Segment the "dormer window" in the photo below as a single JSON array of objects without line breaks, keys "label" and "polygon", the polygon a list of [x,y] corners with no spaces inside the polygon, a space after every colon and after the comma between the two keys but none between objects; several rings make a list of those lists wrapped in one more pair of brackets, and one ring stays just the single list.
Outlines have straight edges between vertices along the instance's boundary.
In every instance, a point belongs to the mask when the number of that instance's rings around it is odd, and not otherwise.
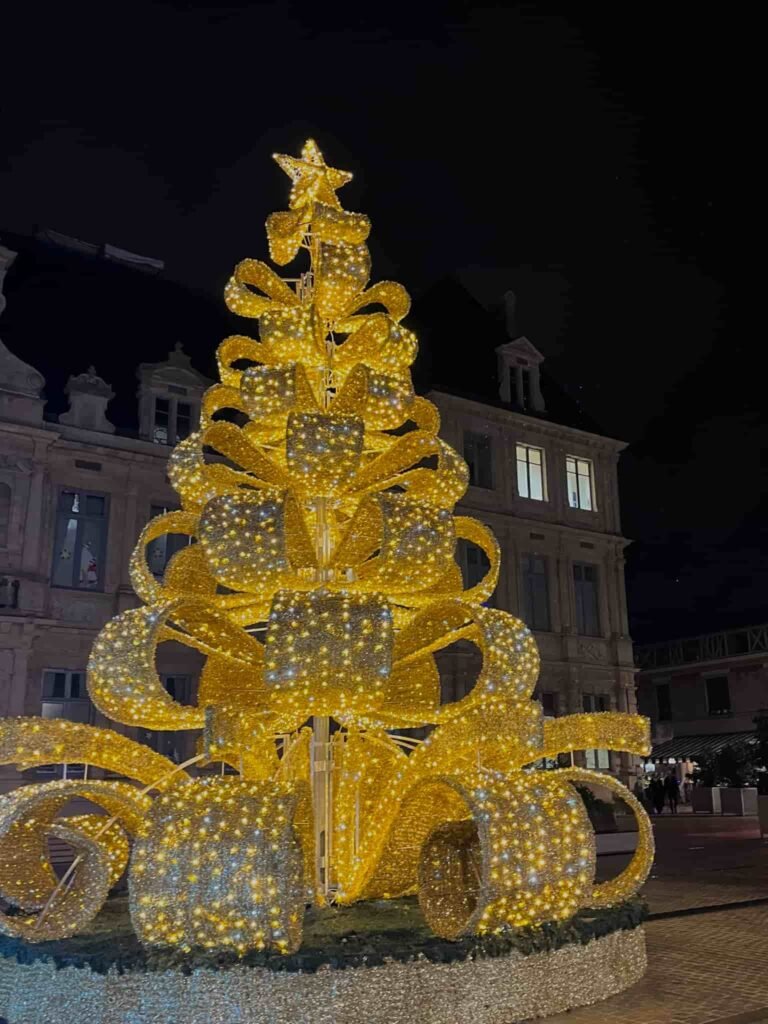
[{"label": "dormer window", "polygon": [[527,338],[520,337],[497,348],[500,387],[499,392],[502,401],[518,409],[528,412],[545,412],[545,407],[540,388],[540,367],[543,357]]},{"label": "dormer window", "polygon": [[187,402],[179,401],[174,397],[165,398],[155,397],[153,441],[159,444],[174,444],[190,435],[192,427],[192,406]]},{"label": "dormer window", "polygon": [[532,406],[532,395],[531,372],[527,366],[519,366],[521,385],[520,391],[522,400],[521,405],[523,409],[530,409]]},{"label": "dormer window", "polygon": [[211,382],[192,368],[188,358],[178,345],[165,363],[143,364],[139,367],[138,375],[141,383],[139,391],[140,407],[140,436],[157,444],[172,446],[189,436],[197,427],[203,393]]}]

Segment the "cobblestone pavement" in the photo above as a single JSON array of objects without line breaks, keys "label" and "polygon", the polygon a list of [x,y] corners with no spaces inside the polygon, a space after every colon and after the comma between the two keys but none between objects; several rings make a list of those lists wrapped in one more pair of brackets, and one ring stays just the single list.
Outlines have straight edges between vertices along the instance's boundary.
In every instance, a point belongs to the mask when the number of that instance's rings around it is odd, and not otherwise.
[{"label": "cobblestone pavement", "polygon": [[[768,1024],[768,841],[761,840],[755,819],[689,815],[656,820],[657,856],[653,872],[643,892],[653,914],[677,914],[650,920],[646,925],[650,969],[644,979],[630,990],[603,1003],[549,1018],[546,1024]],[[611,856],[600,858],[600,876],[616,874],[628,858]],[[765,904],[716,910],[714,906],[764,899]],[[693,908],[707,908],[705,913],[691,914]]]},{"label": "cobblestone pavement", "polygon": [[547,1018],[547,1024],[699,1024],[718,1022],[738,1024],[768,1020],[768,906],[709,913],[705,915],[650,921],[646,926],[649,962],[649,971],[640,983],[620,995],[599,1004]]},{"label": "cobblestone pavement", "polygon": [[[652,914],[759,899],[768,897],[768,840],[761,840],[756,819],[702,815],[681,814],[654,819],[657,851],[652,873],[643,891]],[[629,860],[628,856],[616,855],[599,858],[599,876],[604,877],[617,874]]]}]

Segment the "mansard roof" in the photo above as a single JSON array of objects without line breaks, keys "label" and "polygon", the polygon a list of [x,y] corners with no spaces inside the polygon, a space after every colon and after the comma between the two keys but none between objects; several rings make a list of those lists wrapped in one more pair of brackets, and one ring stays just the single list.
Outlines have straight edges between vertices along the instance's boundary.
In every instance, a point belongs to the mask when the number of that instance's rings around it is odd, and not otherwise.
[{"label": "mansard roof", "polygon": [[[32,237],[1,231],[2,243],[18,255],[6,275],[5,292],[8,302],[0,323],[0,333],[8,348],[42,370],[45,376],[46,418],[54,420],[69,407],[65,390],[70,376],[93,364],[116,394],[109,407],[109,416],[121,433],[136,435],[138,428],[136,374],[139,364],[166,366],[170,360],[160,358],[177,341],[183,344],[189,363],[188,369],[179,363],[176,370],[188,373],[188,387],[207,386],[209,380],[216,377],[215,351],[222,338],[243,331],[243,323],[227,312],[222,296],[197,291],[171,279],[159,260],[129,255],[110,246],[97,246],[48,231]],[[222,290],[229,268],[222,268]]]}]

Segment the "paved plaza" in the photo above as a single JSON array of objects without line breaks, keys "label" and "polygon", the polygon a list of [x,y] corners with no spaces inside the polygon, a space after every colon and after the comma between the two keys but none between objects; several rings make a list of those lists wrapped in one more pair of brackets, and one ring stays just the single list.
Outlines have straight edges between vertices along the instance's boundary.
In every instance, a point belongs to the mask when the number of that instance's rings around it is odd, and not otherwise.
[{"label": "paved plaza", "polygon": [[[768,1024],[768,840],[761,840],[756,819],[682,814],[656,819],[657,856],[653,872],[643,892],[653,916],[646,926],[650,969],[642,982],[628,991],[601,1004],[549,1018],[549,1024],[743,1024]],[[603,878],[620,870],[627,858],[620,855],[600,858],[600,873]]]}]

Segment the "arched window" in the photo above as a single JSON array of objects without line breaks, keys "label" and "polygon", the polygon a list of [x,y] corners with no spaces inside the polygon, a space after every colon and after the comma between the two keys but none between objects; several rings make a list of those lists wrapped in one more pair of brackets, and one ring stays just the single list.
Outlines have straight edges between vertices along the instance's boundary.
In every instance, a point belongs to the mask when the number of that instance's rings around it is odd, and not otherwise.
[{"label": "arched window", "polygon": [[4,547],[8,546],[9,529],[11,506],[11,487],[6,483],[0,481],[0,547]]}]

